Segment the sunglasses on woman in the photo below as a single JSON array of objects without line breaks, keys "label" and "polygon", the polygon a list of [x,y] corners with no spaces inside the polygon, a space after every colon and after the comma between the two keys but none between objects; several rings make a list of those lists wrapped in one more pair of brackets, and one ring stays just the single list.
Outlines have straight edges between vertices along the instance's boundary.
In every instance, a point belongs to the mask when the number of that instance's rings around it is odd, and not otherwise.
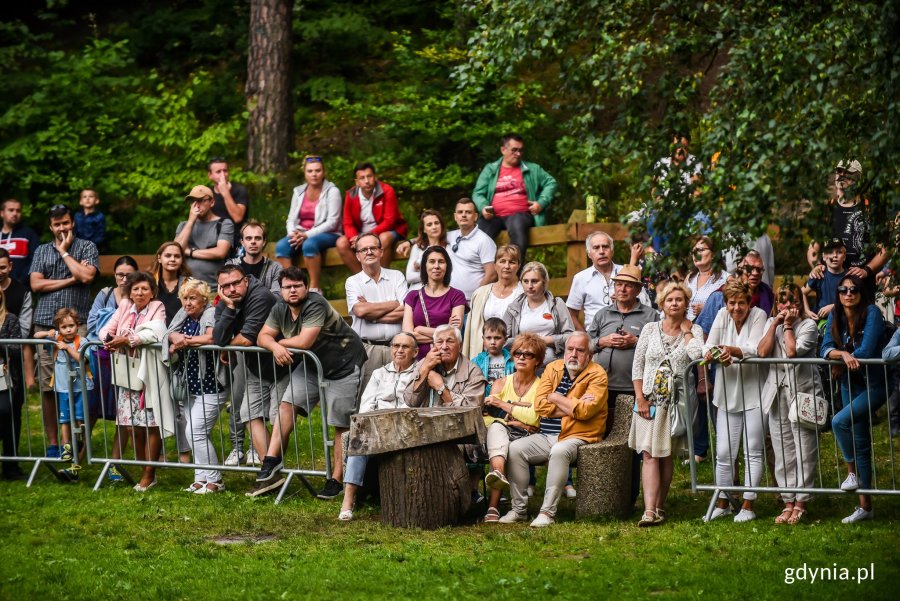
[{"label": "sunglasses on woman", "polygon": [[532,352],[520,350],[513,351],[513,357],[518,358],[531,359],[535,359],[536,355]]},{"label": "sunglasses on woman", "polygon": [[838,293],[844,295],[854,295],[860,292],[860,288],[856,286],[839,286],[837,289]]}]

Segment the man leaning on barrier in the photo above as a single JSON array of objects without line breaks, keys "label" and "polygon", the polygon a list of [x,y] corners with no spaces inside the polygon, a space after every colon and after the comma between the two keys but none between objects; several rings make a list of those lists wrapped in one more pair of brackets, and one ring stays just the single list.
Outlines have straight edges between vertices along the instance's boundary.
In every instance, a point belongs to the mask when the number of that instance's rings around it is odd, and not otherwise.
[{"label": "man leaning on barrier", "polygon": [[[259,333],[277,299],[261,282],[252,276],[247,276],[239,265],[227,264],[217,272],[220,300],[216,308],[213,335],[215,343],[220,346],[256,346]],[[263,369],[271,367],[271,358],[255,354],[246,357],[244,353],[238,353],[232,381],[232,415],[238,414],[242,422],[250,424],[251,446],[260,457],[264,454],[269,441],[264,420],[273,414],[270,407],[271,384],[263,381]]]},{"label": "man leaning on barrier", "polygon": [[295,426],[296,412],[307,418],[319,399],[319,376],[309,370],[309,364],[291,353],[292,349],[307,350],[316,355],[322,366],[323,372],[327,423],[335,428],[333,473],[316,497],[330,500],[341,493],[343,476],[341,437],[350,428],[350,415],[356,412],[362,365],[366,362],[365,350],[359,337],[321,295],[309,291],[307,273],[293,266],[284,270],[280,276],[282,301],[273,308],[259,335],[259,345],[273,353],[275,364],[288,367],[298,360],[289,377],[281,379],[278,389],[284,390],[269,446],[257,477],[256,487],[247,495],[256,496],[274,490],[282,484],[283,451]]}]

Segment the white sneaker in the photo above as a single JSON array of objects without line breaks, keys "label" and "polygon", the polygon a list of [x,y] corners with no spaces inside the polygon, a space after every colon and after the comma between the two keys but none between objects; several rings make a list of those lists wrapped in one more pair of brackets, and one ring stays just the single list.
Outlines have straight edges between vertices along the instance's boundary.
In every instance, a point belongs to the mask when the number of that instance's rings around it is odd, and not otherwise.
[{"label": "white sneaker", "polygon": [[722,517],[732,515],[732,511],[730,506],[724,508],[716,507],[708,519],[704,515],[704,521],[712,521]]},{"label": "white sneaker", "polygon": [[858,479],[855,473],[849,473],[846,479],[841,483],[840,488],[845,491],[853,491],[859,489],[859,484]]},{"label": "white sneaker", "polygon": [[500,518],[497,522],[506,524],[510,523],[523,522],[527,520],[527,515],[521,514],[514,510],[510,510],[510,511]]},{"label": "white sneaker", "polygon": [[865,510],[861,507],[857,507],[851,515],[842,519],[842,523],[848,524],[863,521],[874,519],[874,509]]},{"label": "white sneaker", "polygon": [[527,487],[526,492],[526,496],[530,497],[534,496],[535,490],[535,486],[530,484]]},{"label": "white sneaker", "polygon": [[251,447],[246,455],[246,460],[245,465],[250,466],[260,466],[261,462],[255,448]]},{"label": "white sneaker", "polygon": [[573,485],[566,485],[564,489],[565,495],[567,498],[572,499],[576,498],[577,494],[577,492]]},{"label": "white sneaker", "polygon": [[244,455],[243,451],[239,448],[233,448],[223,464],[226,466],[236,466],[240,465],[242,458],[243,460]]},{"label": "white sneaker", "polygon": [[530,526],[537,528],[546,527],[551,525],[555,522],[554,518],[542,512],[540,512],[536,518],[531,522]]},{"label": "white sneaker", "polygon": [[353,518],[353,513],[352,509],[350,510],[341,510],[338,517],[339,521],[351,521]]},{"label": "white sneaker", "polygon": [[756,519],[756,514],[751,510],[745,509],[741,509],[738,514],[734,518],[734,522],[739,523],[748,522]]}]

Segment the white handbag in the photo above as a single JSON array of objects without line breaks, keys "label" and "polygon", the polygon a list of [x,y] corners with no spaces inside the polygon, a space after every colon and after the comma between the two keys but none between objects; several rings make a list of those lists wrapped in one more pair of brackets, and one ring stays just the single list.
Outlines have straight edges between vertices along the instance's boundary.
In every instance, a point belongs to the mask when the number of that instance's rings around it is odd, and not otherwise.
[{"label": "white handbag", "polygon": [[813,394],[802,392],[797,392],[794,400],[791,404],[789,410],[788,418],[791,423],[796,423],[800,426],[808,429],[819,430],[825,426],[827,420],[828,406],[827,400],[822,397]]},{"label": "white handbag", "polygon": [[8,373],[8,369],[6,364],[0,364],[0,392],[9,390]]},{"label": "white handbag", "polygon": [[141,357],[137,356],[133,357],[124,352],[116,352],[112,354],[112,383],[116,386],[130,390],[136,391],[140,391],[144,389],[144,382],[138,378]]}]

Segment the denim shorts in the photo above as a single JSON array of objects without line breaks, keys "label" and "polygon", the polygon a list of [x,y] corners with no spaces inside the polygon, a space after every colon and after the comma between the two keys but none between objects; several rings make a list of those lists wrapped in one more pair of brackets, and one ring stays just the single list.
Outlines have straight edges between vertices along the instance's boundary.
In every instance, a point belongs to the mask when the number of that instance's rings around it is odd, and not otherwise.
[{"label": "denim shorts", "polygon": [[[59,424],[70,423],[71,420],[70,415],[69,393],[58,392],[57,397],[59,405]],[[82,392],[79,391],[72,394],[75,408],[75,420],[79,422],[84,422],[84,409],[83,405]]]}]

